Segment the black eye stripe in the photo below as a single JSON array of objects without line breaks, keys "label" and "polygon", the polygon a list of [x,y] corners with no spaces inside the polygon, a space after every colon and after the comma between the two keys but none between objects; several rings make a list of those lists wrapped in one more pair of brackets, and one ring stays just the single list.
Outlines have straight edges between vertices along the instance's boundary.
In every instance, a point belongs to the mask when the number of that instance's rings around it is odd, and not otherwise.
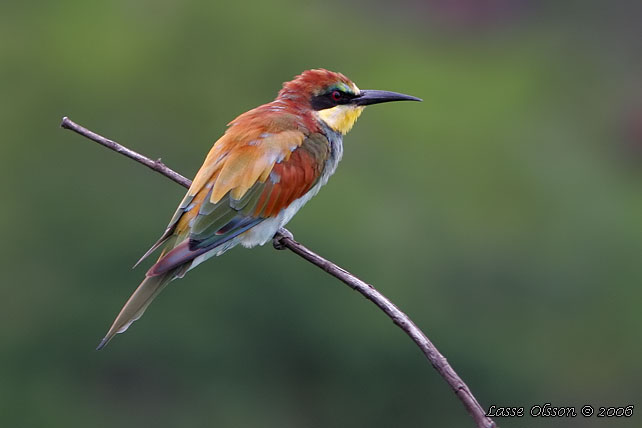
[{"label": "black eye stripe", "polygon": [[313,109],[318,110],[316,111],[334,107],[338,105],[350,103],[355,96],[337,89],[333,89],[326,92],[316,96],[312,97],[311,101],[311,105]]}]

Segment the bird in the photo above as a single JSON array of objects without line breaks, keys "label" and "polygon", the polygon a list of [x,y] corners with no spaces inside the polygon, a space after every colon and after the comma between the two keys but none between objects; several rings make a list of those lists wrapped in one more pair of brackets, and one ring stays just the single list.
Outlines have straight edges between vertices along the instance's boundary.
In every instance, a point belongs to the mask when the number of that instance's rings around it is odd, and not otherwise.
[{"label": "bird", "polygon": [[162,247],[158,261],[147,271],[144,279],[124,305],[96,350],[104,348],[116,334],[125,332],[133,322],[139,319],[156,296],[174,279],[181,278],[190,270],[211,257],[218,256],[239,244],[247,248],[265,244],[315,195],[335,171],[343,153],[343,136],[349,132],[366,106],[393,101],[423,101],[416,97],[395,92],[376,90],[361,90],[343,74],[323,69],[310,69],[284,84],[274,100],[246,112],[228,123],[226,131],[214,144],[162,235],[141,258],[135,266]]}]

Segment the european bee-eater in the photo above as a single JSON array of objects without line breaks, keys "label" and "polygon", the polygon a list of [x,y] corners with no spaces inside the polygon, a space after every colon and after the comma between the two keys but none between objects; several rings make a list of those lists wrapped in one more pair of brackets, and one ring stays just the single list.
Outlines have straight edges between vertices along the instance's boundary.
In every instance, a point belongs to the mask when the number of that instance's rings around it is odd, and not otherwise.
[{"label": "european bee-eater", "polygon": [[162,236],[143,256],[137,264],[160,247],[164,247],[159,259],[146,273],[146,277],[125,304],[97,349],[103,348],[116,334],[124,332],[136,320],[140,318],[147,307],[169,282],[182,276],[208,258],[219,255],[239,244],[249,248],[270,241],[280,227],[284,226],[304,204],[316,194],[334,172],[343,154],[342,137],[348,132],[367,105],[393,101],[422,101],[416,97],[388,91],[362,90],[342,74],[322,69],[307,70],[284,85],[275,100],[244,113],[229,123],[226,132],[213,146]]}]

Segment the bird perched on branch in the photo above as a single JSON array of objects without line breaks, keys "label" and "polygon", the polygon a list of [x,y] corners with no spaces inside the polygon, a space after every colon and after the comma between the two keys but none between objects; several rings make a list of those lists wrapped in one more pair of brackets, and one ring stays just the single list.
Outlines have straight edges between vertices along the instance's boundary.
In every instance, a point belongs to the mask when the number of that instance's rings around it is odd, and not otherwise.
[{"label": "bird perched on branch", "polygon": [[146,277],[125,304],[97,349],[101,349],[117,334],[123,332],[140,317],[151,302],[167,284],[209,258],[218,255],[239,244],[248,248],[268,242],[328,180],[335,170],[343,152],[342,140],[367,105],[402,100],[422,101],[416,97],[388,91],[362,90],[342,74],[322,69],[306,71],[283,85],[275,100],[244,113],[229,123],[227,131],[213,146],[162,236],[143,256],[137,264],[162,246],[161,258],[146,272]]}]

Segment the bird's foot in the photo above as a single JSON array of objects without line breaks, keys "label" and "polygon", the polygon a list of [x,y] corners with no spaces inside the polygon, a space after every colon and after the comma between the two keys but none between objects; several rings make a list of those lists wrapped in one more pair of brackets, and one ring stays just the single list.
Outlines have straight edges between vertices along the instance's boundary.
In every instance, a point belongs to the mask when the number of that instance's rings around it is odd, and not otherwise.
[{"label": "bird's foot", "polygon": [[294,240],[293,234],[288,230],[284,228],[280,228],[274,236],[272,242],[275,249],[279,250],[283,250],[287,248],[287,246],[284,241],[285,239]]}]

